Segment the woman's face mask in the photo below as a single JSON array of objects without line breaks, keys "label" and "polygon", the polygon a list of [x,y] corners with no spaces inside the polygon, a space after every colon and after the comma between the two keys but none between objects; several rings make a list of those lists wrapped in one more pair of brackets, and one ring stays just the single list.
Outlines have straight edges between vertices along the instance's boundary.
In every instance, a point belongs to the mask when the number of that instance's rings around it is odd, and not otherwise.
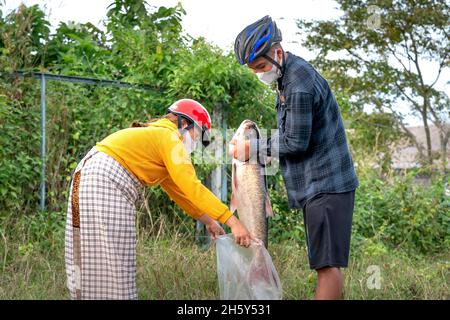
[{"label": "woman's face mask", "polygon": [[197,138],[194,141],[192,138],[191,133],[192,129],[188,131],[186,131],[183,135],[183,143],[185,147],[188,154],[190,154],[198,148],[199,142]]},{"label": "woman's face mask", "polygon": [[[274,81],[281,77],[281,70],[274,64],[272,64],[272,69],[266,72],[256,73],[258,79],[267,85],[271,85]],[[278,63],[280,64],[280,63],[277,59],[277,52],[275,52],[274,60]]]}]

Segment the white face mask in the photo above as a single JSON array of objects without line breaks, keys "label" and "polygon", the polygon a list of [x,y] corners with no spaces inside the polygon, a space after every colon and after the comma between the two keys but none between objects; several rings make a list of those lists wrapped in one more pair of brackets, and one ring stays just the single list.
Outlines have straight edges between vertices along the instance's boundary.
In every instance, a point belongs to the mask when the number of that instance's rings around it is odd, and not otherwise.
[{"label": "white face mask", "polygon": [[[271,85],[274,81],[281,77],[281,70],[274,64],[272,64],[272,69],[266,72],[258,73],[256,73],[257,76],[259,80],[267,85]],[[277,55],[275,51],[275,55],[274,60],[278,63],[277,59]]]},{"label": "white face mask", "polygon": [[197,144],[196,141],[192,140],[191,134],[189,132],[185,132],[183,135],[183,143],[185,147],[188,154],[190,154],[197,148]]}]

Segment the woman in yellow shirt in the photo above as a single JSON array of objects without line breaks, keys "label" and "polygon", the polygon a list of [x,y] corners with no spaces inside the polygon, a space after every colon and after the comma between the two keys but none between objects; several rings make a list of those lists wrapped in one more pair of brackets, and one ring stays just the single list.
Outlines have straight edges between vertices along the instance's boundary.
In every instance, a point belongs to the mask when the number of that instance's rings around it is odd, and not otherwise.
[{"label": "woman in yellow shirt", "polygon": [[229,225],[237,243],[244,246],[249,246],[251,237],[247,229],[213,193],[201,184],[195,173],[189,155],[199,143],[207,144],[211,125],[211,119],[206,109],[198,102],[188,99],[182,99],[173,104],[164,118],[140,127],[129,128],[115,132],[96,144],[81,161],[74,172],[69,199],[65,240],[65,254],[67,283],[72,299],[136,299],[136,254],[135,203],[139,197],[139,190],[146,185],[160,185],[177,204],[192,217],[203,222],[213,238],[225,232],[216,221]]}]

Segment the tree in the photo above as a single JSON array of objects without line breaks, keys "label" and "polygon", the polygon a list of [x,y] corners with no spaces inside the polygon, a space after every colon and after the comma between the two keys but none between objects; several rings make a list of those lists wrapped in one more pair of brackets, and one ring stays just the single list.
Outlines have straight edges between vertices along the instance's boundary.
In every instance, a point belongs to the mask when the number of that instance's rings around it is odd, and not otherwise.
[{"label": "tree", "polygon": [[50,25],[49,21],[45,19],[45,13],[40,9],[38,5],[34,5],[29,8],[22,4],[16,10],[10,13],[3,19],[0,10],[0,65],[2,69],[11,70],[27,69],[39,65],[45,56],[45,42],[49,39],[50,31],[49,27]]},{"label": "tree", "polygon": [[[356,0],[336,0],[345,15],[335,20],[310,22],[298,19],[297,25],[306,36],[304,43],[306,47],[319,52],[313,63],[320,68],[327,69],[332,86],[349,94],[353,101],[360,109],[365,105],[370,105],[381,111],[386,110],[390,112],[418,150],[421,162],[432,165],[434,159],[440,157],[443,170],[447,162],[447,147],[450,136],[450,126],[448,122],[450,111],[450,99],[446,92],[439,90],[436,86],[444,70],[448,71],[450,59],[449,33],[450,7],[447,1],[411,0],[380,0],[376,1]],[[408,104],[410,114],[420,118],[424,127],[426,138],[426,147],[421,145],[407,127],[404,119],[406,115],[398,110],[398,101],[404,101]],[[441,149],[438,155],[433,154],[431,145],[430,122],[438,128]],[[435,78],[431,81],[427,81],[424,76],[425,63],[435,66]],[[340,58],[334,59],[330,57],[330,53],[337,53]]]},{"label": "tree", "polygon": [[[342,116],[345,122],[350,146],[354,162],[358,167],[375,168],[381,176],[390,171],[391,163],[392,159],[391,154],[391,146],[404,137],[394,117],[390,113],[382,112],[373,112],[369,114],[363,111],[353,108],[351,103],[346,95],[338,91],[335,95],[341,111]],[[324,76],[328,77],[326,71]]]}]

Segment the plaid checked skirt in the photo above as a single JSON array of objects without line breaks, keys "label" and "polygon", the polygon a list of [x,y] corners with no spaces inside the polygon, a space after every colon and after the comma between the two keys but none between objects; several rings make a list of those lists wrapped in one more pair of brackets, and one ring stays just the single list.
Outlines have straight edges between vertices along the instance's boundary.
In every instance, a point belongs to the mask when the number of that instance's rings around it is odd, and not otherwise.
[{"label": "plaid checked skirt", "polygon": [[139,199],[141,184],[138,179],[113,158],[92,148],[78,165],[74,173],[70,189],[65,236],[65,259],[67,278],[67,285],[72,299],[137,299],[136,280],[136,241],[135,218],[135,203]]}]

